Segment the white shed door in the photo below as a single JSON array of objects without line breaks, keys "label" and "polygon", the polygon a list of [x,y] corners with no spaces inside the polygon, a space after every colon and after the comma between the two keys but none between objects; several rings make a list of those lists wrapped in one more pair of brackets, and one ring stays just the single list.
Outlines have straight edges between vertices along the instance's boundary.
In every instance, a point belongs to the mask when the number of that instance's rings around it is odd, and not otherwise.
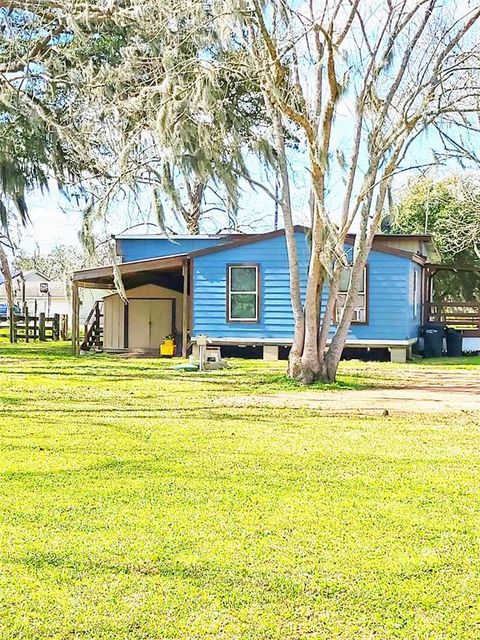
[{"label": "white shed door", "polygon": [[136,349],[158,349],[165,336],[172,333],[172,306],[174,301],[170,299],[129,299],[128,320],[129,348]]}]

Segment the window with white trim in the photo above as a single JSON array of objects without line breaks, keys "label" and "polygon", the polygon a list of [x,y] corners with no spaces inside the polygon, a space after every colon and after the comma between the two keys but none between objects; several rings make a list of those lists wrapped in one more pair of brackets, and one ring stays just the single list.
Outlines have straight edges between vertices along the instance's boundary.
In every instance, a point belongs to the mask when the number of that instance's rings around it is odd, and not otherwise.
[{"label": "window with white trim", "polygon": [[421,291],[419,283],[419,274],[416,268],[413,271],[412,296],[413,318],[416,319],[420,316],[421,299]]},{"label": "window with white trim", "polygon": [[228,283],[227,318],[229,322],[254,322],[258,321],[259,309],[259,299],[258,282],[259,270],[257,265],[228,265]]},{"label": "window with white trim", "polygon": [[[363,324],[367,324],[367,315],[368,293],[367,288],[368,284],[367,271],[367,267],[365,266],[362,279],[355,303],[352,323]],[[350,284],[352,268],[351,266],[343,269],[340,276],[339,287],[339,291],[337,296],[335,312],[335,322],[339,323],[345,305]]]}]

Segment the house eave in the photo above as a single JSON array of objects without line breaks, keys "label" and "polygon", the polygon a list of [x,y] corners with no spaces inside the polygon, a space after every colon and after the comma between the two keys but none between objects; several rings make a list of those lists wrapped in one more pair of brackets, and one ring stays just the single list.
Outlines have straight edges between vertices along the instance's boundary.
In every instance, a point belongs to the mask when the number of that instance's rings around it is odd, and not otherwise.
[{"label": "house eave", "polygon": [[[158,271],[170,269],[180,269],[188,258],[188,254],[176,254],[178,255],[158,258],[140,260],[121,263],[115,266],[123,277],[124,276],[152,271]],[[109,266],[80,270],[73,273],[73,281],[79,284],[86,283],[91,284],[95,283],[102,284],[108,284],[113,283],[114,275],[114,264]]]},{"label": "house eave", "polygon": [[238,238],[246,236],[247,234],[237,234],[200,234],[196,235],[188,234],[175,235],[155,234],[137,234],[119,235],[113,236],[114,239],[119,240],[167,240],[173,243],[180,240],[188,240],[192,239],[199,240],[219,240],[227,238]]}]

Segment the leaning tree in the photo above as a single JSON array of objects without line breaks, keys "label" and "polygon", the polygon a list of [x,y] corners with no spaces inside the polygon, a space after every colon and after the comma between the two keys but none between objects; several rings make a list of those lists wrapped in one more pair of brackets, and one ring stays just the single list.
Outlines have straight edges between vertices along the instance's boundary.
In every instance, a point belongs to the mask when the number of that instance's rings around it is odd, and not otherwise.
[{"label": "leaning tree", "polygon": [[[444,0],[411,0],[364,2],[357,0],[310,0],[302,4],[288,0],[224,0],[213,4],[217,31],[225,46],[245,51],[244,72],[255,76],[274,125],[274,137],[282,178],[282,202],[290,266],[291,294],[295,328],[289,363],[289,375],[306,384],[318,379],[333,382],[348,335],[363,278],[366,261],[381,220],[387,194],[396,173],[453,156],[477,162],[474,141],[478,141],[480,9],[475,2],[471,8]],[[293,126],[300,133],[308,160],[311,210],[311,256],[303,299],[293,224],[285,133]],[[348,292],[332,332],[340,279],[349,278]],[[355,231],[354,255],[345,252],[346,237]],[[430,148],[435,150],[434,156],[425,152]]]}]

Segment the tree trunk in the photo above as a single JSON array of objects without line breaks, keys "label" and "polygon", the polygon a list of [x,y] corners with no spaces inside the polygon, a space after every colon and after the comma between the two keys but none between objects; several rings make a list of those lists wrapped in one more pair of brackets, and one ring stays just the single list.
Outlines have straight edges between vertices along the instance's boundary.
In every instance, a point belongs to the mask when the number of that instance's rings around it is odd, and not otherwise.
[{"label": "tree trunk", "polygon": [[15,322],[14,309],[14,301],[12,277],[7,255],[1,243],[0,244],[0,269],[4,278],[5,289],[10,319],[10,342],[14,342],[14,326]]},{"label": "tree trunk", "polygon": [[324,274],[319,255],[320,252],[318,222],[314,226],[312,237],[311,255],[309,267],[309,271],[305,301],[305,331],[303,349],[300,366],[296,372],[295,379],[303,384],[309,385],[318,379],[321,373],[321,369],[320,354],[318,349],[319,345],[320,306],[324,279]]},{"label": "tree trunk", "polygon": [[321,355],[325,354],[330,327],[334,319],[334,315],[339,288],[340,277],[341,273],[341,266],[335,269],[329,284],[329,294],[324,314],[321,325],[319,339],[319,352]]},{"label": "tree trunk", "polygon": [[191,189],[189,189],[189,195],[190,205],[187,212],[186,221],[187,230],[189,234],[196,235],[200,234],[200,225],[201,211],[205,186],[204,182],[196,181]]},{"label": "tree trunk", "polygon": [[292,345],[289,356],[288,374],[292,377],[297,379],[301,366],[305,328],[305,317],[302,305],[300,283],[300,272],[292,212],[289,178],[286,154],[285,137],[282,117],[277,108],[269,104],[274,128],[275,142],[278,170],[281,183],[281,203],[285,229],[285,236],[289,266],[290,293],[294,323],[294,333]]},{"label": "tree trunk", "polygon": [[[362,208],[362,213],[359,231],[357,235],[354,250],[354,259],[347,296],[344,308],[334,336],[325,359],[325,380],[329,382],[334,382],[342,354],[351,324],[353,317],[355,305],[362,280],[364,275],[364,271],[370,249],[374,236],[375,228],[373,228],[369,235],[368,228],[370,216],[369,215],[372,199],[371,191]],[[383,208],[383,201],[378,205]]]},{"label": "tree trunk", "polygon": [[363,273],[366,261],[366,256],[362,256],[357,259],[352,269],[350,285],[342,315],[325,358],[325,364],[322,379],[326,382],[334,382],[344,347],[353,318],[355,304],[363,277]]}]

